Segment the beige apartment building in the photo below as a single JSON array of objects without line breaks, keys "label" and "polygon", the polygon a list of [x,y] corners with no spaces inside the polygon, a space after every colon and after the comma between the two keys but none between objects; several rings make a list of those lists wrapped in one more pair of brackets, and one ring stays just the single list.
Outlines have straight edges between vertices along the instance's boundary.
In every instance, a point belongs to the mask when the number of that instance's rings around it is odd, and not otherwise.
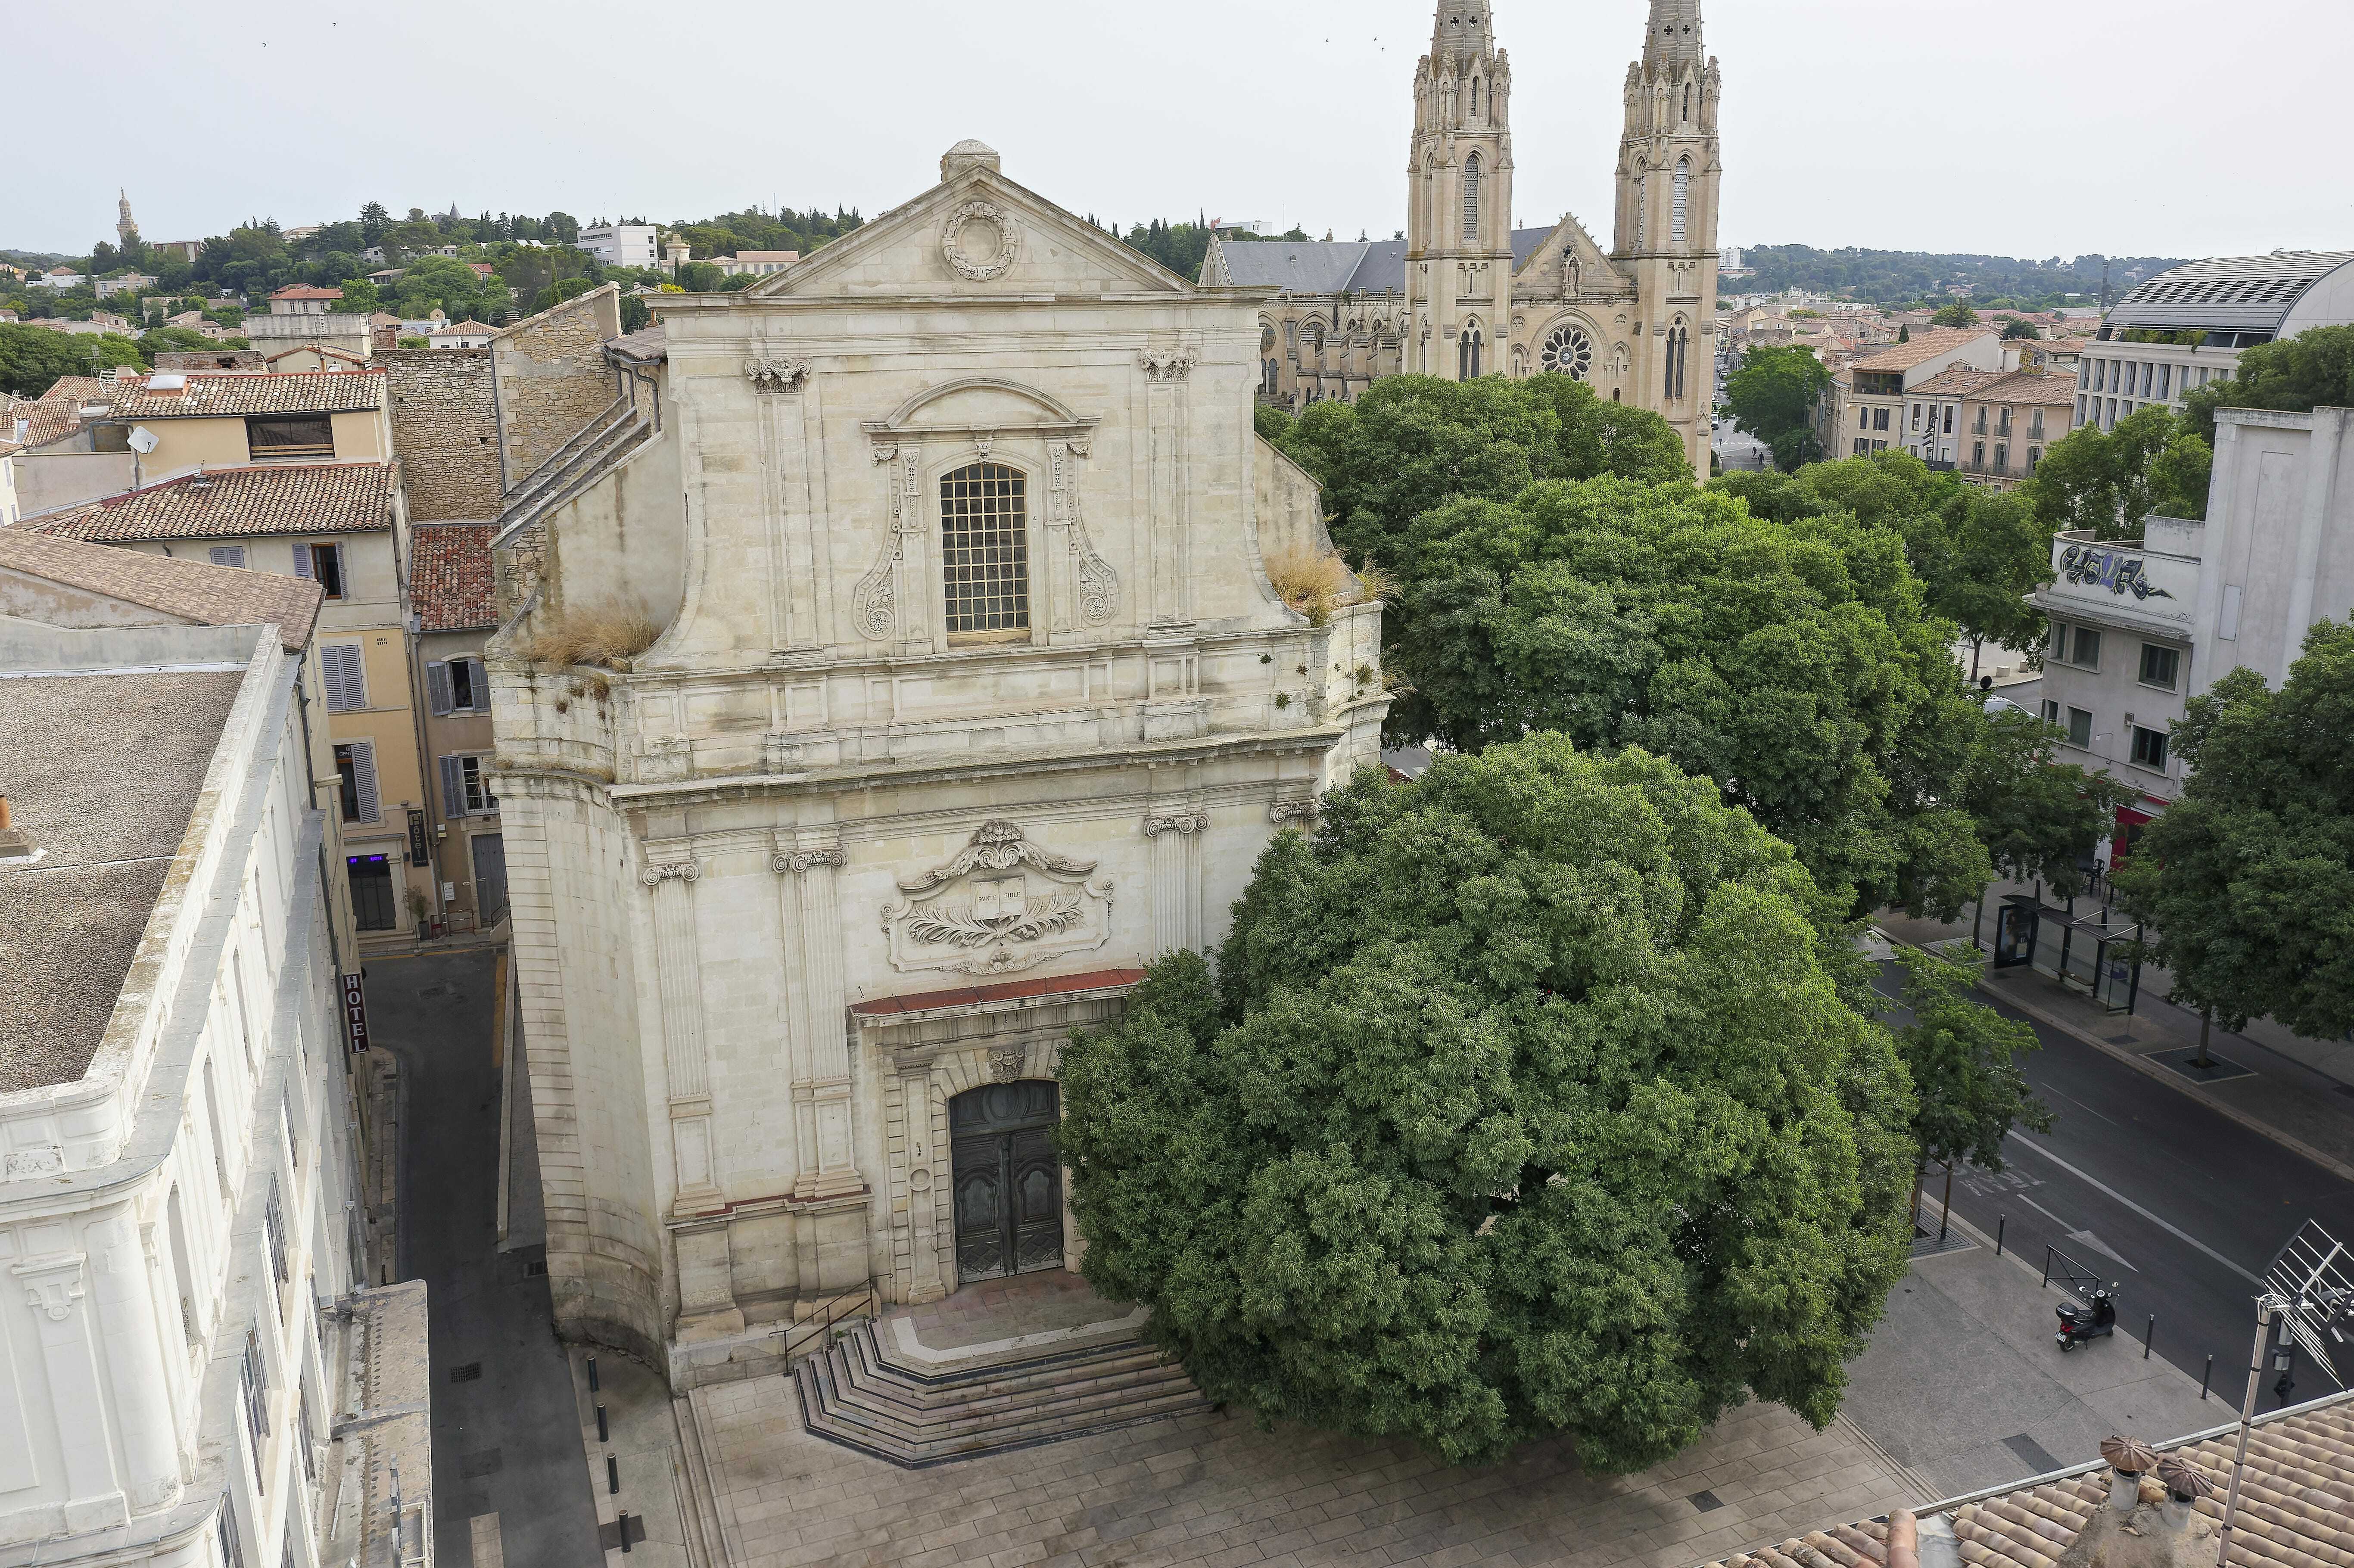
[{"label": "beige apartment building", "polygon": [[[310,579],[322,589],[315,686],[306,682],[307,717],[325,725],[332,769],[313,780],[323,806],[342,824],[344,873],[363,950],[415,934],[419,915],[433,909],[426,779],[419,759],[420,730],[410,691],[411,637],[406,620],[406,525],[395,465],[383,461],[262,463],[207,468],[133,491],[25,519],[19,527],[50,536],[117,546],[154,555]],[[217,378],[260,387],[300,378],[236,376]],[[380,379],[373,376],[326,376],[323,380]]]},{"label": "beige apartment building", "polygon": [[1918,385],[1907,395],[1905,450],[1940,471],[1951,471],[1997,489],[2009,489],[2036,471],[2047,448],[2071,430],[2075,395],[2072,377],[2033,370],[1989,371],[1966,367],[1948,371]]},{"label": "beige apartment building", "polygon": [[1914,389],[1956,368],[1995,373],[2003,367],[2005,352],[1997,333],[1979,328],[1937,328],[1915,333],[1912,339],[1854,360],[1825,397],[1817,430],[1828,458],[1845,458],[1925,445],[1925,431],[1915,435],[1908,427]]},{"label": "beige apartment building", "polygon": [[432,853],[438,912],[451,929],[485,929],[497,926],[507,915],[507,881],[502,825],[493,776],[494,755],[489,677],[482,657],[483,647],[497,623],[491,545],[494,525],[487,523],[411,522],[410,598],[424,713],[425,751],[431,771]]}]

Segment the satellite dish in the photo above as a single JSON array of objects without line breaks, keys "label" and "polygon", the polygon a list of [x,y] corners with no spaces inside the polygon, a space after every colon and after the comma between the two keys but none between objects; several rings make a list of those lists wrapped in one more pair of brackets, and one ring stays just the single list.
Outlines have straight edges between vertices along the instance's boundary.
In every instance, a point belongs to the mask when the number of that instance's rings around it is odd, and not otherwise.
[{"label": "satellite dish", "polygon": [[136,451],[143,455],[152,452],[159,444],[159,440],[152,431],[143,427],[134,427],[128,439],[128,444]]}]

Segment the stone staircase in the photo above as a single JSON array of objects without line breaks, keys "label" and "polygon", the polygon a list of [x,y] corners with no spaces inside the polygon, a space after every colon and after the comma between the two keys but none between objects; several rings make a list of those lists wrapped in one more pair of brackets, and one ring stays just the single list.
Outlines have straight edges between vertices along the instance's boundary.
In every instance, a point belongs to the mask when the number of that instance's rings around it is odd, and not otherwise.
[{"label": "stone staircase", "polygon": [[792,1376],[806,1428],[819,1436],[912,1469],[1032,1446],[1210,1408],[1182,1368],[1125,1325],[1078,1340],[960,1357],[949,1351],[914,1356],[896,1342],[895,1323],[854,1322],[822,1351],[796,1362]]}]

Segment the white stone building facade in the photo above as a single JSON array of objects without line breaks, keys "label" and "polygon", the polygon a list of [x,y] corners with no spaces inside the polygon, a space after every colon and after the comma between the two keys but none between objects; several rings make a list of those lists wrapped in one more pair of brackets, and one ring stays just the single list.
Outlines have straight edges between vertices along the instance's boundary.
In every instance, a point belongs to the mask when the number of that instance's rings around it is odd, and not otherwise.
[{"label": "white stone building facade", "polygon": [[[657,301],[663,329],[610,345],[624,402],[514,492],[496,546],[509,619],[489,647],[521,997],[547,1194],[550,1273],[565,1333],[635,1349],[687,1383],[763,1365],[783,1328],[843,1291],[923,1301],[991,1274],[1066,1264],[1076,1252],[1050,1149],[1057,1051],[1071,1027],[1110,1017],[1153,957],[1215,943],[1265,845],[1377,751],[1383,694],[1377,603],[1304,615],[1269,580],[1269,558],[1328,553],[1314,484],[1253,433],[1259,291],[1198,287],[1006,178],[988,148],[964,143],[942,162],[942,185],[746,291]],[[626,671],[557,668],[525,659],[539,633],[599,605],[642,612],[666,630]]]},{"label": "white stone building facade", "polygon": [[[297,657],[279,646],[276,628],[141,627],[64,630],[20,619],[0,621],[0,688],[17,717],[0,720],[0,774],[16,785],[16,853],[0,845],[0,947],[16,1004],[78,1012],[89,1026],[62,1057],[5,1052],[10,1090],[0,1094],[0,1564],[154,1564],[175,1568],[252,1568],[394,1561],[384,1461],[393,1443],[410,1464],[410,1505],[430,1505],[429,1416],[343,1422],[384,1402],[381,1368],[406,1372],[405,1399],[424,1400],[422,1286],[366,1292],[354,1211],[357,1175],[337,970],[321,885],[322,817],[312,808]],[[157,854],[119,861],[102,801],[123,779],[49,788],[78,770],[43,768],[88,727],[155,722],[186,742],[171,799],[147,802]],[[28,753],[25,713],[65,718]],[[33,906],[55,912],[56,927],[29,929]],[[411,1511],[407,1560],[416,1561],[422,1526]],[[161,862],[154,895],[134,868]],[[163,720],[136,716],[143,705],[174,710]],[[90,986],[87,1008],[58,997]]]}]

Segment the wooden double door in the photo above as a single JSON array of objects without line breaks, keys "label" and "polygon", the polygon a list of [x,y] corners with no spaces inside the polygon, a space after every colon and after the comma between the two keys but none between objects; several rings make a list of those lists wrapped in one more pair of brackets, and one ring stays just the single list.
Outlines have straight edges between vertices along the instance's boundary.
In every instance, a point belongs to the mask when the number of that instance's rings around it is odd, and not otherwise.
[{"label": "wooden double door", "polygon": [[1061,1168],[1050,1137],[1059,1117],[1059,1088],[1052,1082],[1026,1080],[984,1086],[955,1097],[949,1106],[957,1257],[960,1283],[1060,1267],[1063,1260]]}]

